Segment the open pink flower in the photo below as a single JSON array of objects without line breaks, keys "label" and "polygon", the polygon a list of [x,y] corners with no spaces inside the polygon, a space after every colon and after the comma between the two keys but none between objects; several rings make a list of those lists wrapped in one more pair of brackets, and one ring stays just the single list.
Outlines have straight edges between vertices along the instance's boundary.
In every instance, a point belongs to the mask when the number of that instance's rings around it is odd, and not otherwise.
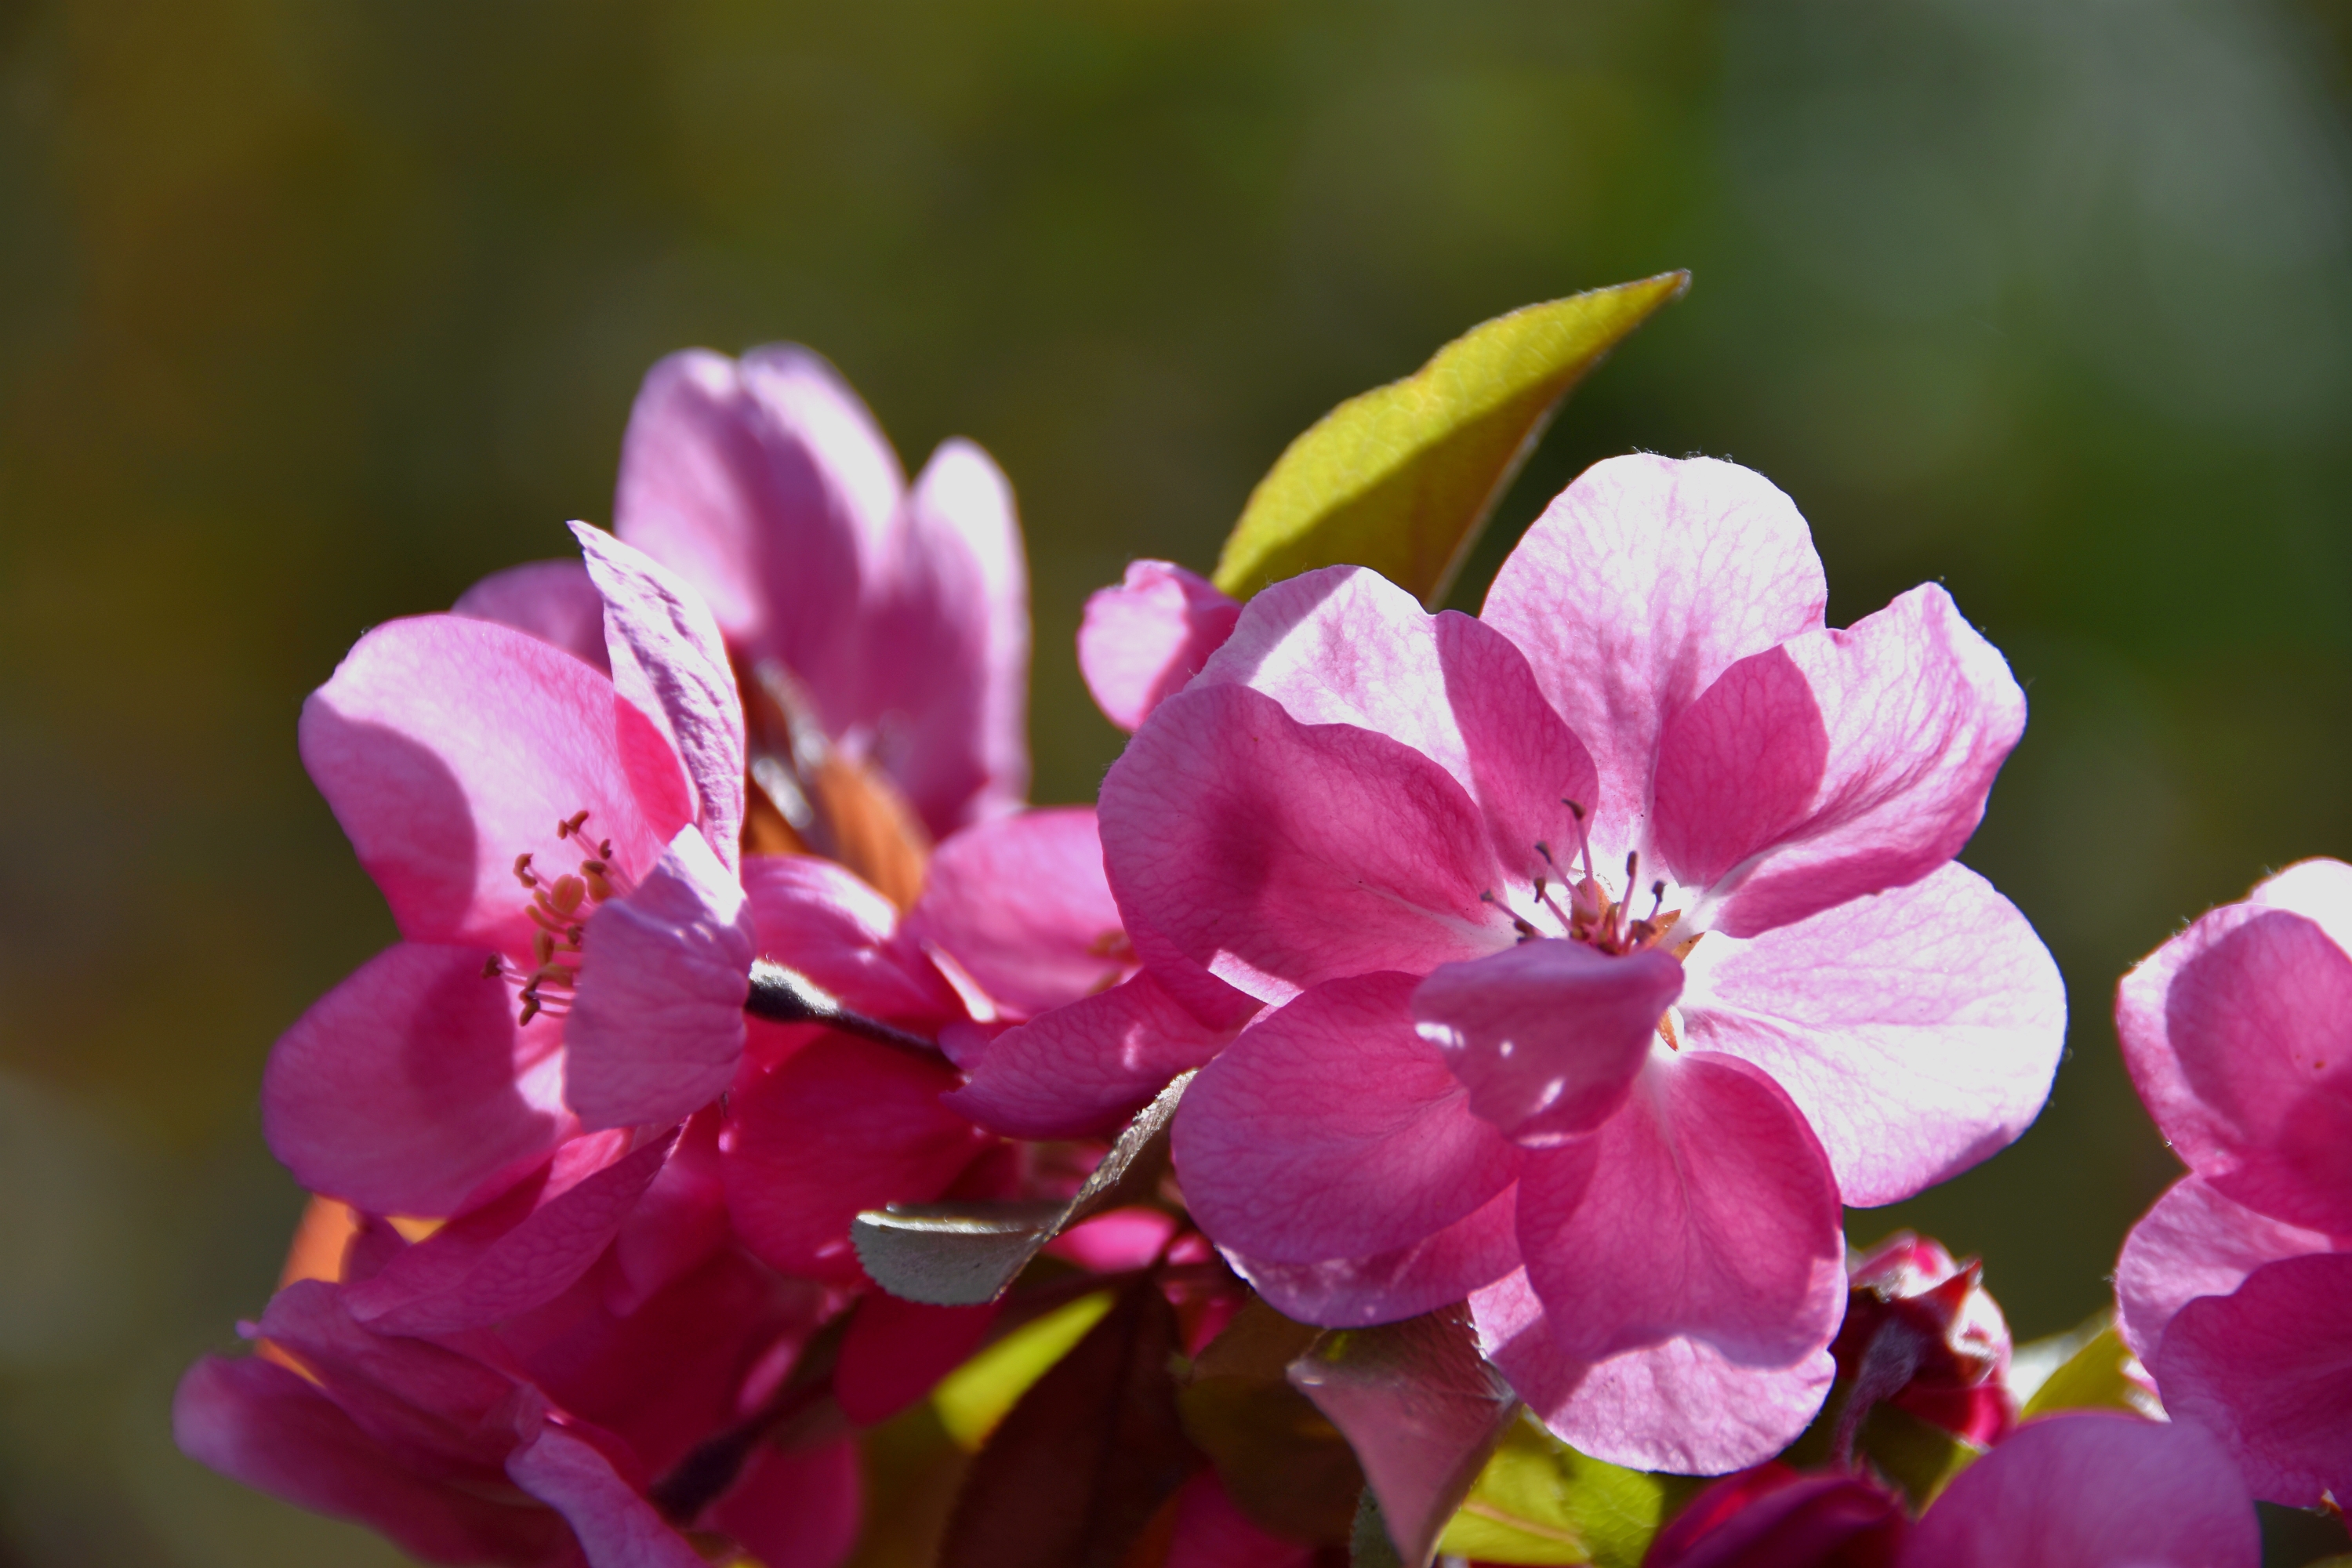
[{"label": "open pink flower", "polygon": [[2191,1169],[2136,1226],[2124,1248],[2116,1278],[2119,1329],[2151,1373],[2171,1417],[2207,1427],[2231,1451],[2258,1498],[2299,1507],[2352,1499],[2352,867],[2322,858],[2301,863],[2259,885],[2245,901],[2212,910],[2145,960],[2119,985],[2116,1015],[2127,1066],[2159,1129]]},{"label": "open pink flower", "polygon": [[755,348],[738,361],[699,349],[669,355],[647,373],[624,438],[614,525],[620,537],[676,571],[708,598],[730,648],[751,668],[772,660],[795,681],[834,746],[887,773],[935,837],[1017,806],[1028,784],[1025,714],[1029,643],[1026,574],[1010,487],[981,448],[960,438],[943,443],[909,489],[895,453],[864,405],[825,360],[797,344]]},{"label": "open pink flower", "polygon": [[1283,1311],[1322,1323],[1380,1322],[1471,1295],[1490,1354],[1556,1431],[1589,1452],[1635,1465],[1719,1472],[1770,1455],[1804,1426],[1825,1391],[1844,1288],[1839,1205],[1893,1202],[2003,1147],[2036,1113],[2056,1062],[2064,1010],[2055,966],[2012,906],[1952,862],[2024,717],[2006,666],[1931,585],[1843,632],[1822,627],[1823,580],[1801,518],[1767,481],[1727,464],[1634,457],[1600,464],[1556,500],[1504,566],[1480,618],[1433,616],[1369,571],[1317,571],[1261,593],[1191,685],[1158,705],[1107,781],[1099,808],[1109,881],[1144,968],[1135,980],[999,1038],[958,1104],[1024,1133],[1097,1122],[1212,1056],[1176,1121],[1178,1173],[1202,1226]]}]

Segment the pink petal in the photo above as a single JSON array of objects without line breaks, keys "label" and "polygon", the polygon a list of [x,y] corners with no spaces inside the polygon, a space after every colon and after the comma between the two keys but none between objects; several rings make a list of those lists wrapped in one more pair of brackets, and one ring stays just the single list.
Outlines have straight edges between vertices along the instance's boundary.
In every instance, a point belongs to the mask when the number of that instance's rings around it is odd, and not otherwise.
[{"label": "pink petal", "polygon": [[1533,939],[1491,957],[1438,967],[1412,996],[1412,1014],[1468,1093],[1466,1110],[1527,1147],[1548,1147],[1593,1129],[1617,1110],[1656,1041],[1661,1020],[1684,986],[1683,969],[1670,954],[1654,948],[1613,957],[1579,942]]},{"label": "pink petal", "polygon": [[1408,1248],[1481,1208],[1517,1176],[1519,1152],[1494,1126],[1472,1114],[1468,1097],[1436,1048],[1415,1033],[1412,1010],[1415,976],[1384,973],[1325,983],[1246,1028],[1187,1089],[1172,1129],[1172,1152],[1188,1206],[1210,1238],[1262,1262],[1311,1263]]},{"label": "pink petal", "polygon": [[1233,1030],[1209,1027],[1171,996],[1148,970],[1111,989],[1053,1010],[990,1041],[967,1085],[947,1097],[946,1103],[957,1112],[1010,1136],[1030,1138],[1071,1137],[1108,1131],[1147,1102],[1176,1075],[1211,1060],[1232,1037]]},{"label": "pink petal", "polygon": [[495,1192],[547,1156],[576,1125],[561,1102],[560,1026],[550,1017],[519,1027],[509,986],[484,976],[478,951],[402,942],[369,962],[310,1007],[273,1047],[261,1092],[265,1139],[300,1184],[379,1214],[446,1216]]},{"label": "pink petal", "polygon": [[2310,918],[2265,905],[2242,903],[2210,912],[2126,975],[2118,987],[2116,1016],[2127,1067],[2145,1103],[2180,1157],[2221,1194],[2292,1225],[2352,1235],[2352,959]]},{"label": "pink petal", "polygon": [[857,1542],[864,1503],[857,1444],[845,1439],[814,1447],[786,1448],[763,1444],[754,1454],[739,1482],[709,1511],[709,1522],[740,1542],[763,1568],[832,1568],[847,1559]]},{"label": "pink petal", "polygon": [[570,1534],[557,1515],[419,1475],[407,1468],[317,1388],[284,1367],[257,1358],[232,1361],[208,1355],[193,1365],[178,1387],[173,1406],[173,1437],[184,1453],[221,1473],[299,1507],[366,1525],[388,1537],[404,1552],[425,1562],[539,1563],[560,1561]]},{"label": "pink petal", "polygon": [[272,1298],[258,1325],[258,1336],[295,1357],[348,1417],[408,1466],[441,1475],[494,1474],[514,1443],[514,1420],[535,1421],[537,1406],[513,1378],[472,1358],[421,1339],[379,1332],[353,1319],[350,1292],[313,1279],[289,1286]]},{"label": "pink petal", "polygon": [[2244,1487],[2211,1439],[2192,1428],[2102,1412],[2068,1412],[2029,1423],[1952,1480],[1912,1532],[1901,1568],[2076,1568],[2092,1563],[2170,1568],[2255,1568],[2261,1558],[2258,1525]]},{"label": "pink petal", "polygon": [[565,1097],[587,1127],[602,1128],[677,1121],[715,1098],[732,1079],[746,1037],[743,1012],[753,953],[751,922],[741,887],[697,833],[681,832],[639,886],[600,908],[587,924],[576,994],[566,1020]]},{"label": "pink petal", "polygon": [[1236,1249],[1224,1249],[1225,1259],[1277,1310],[1295,1321],[1339,1327],[1357,1327],[1400,1321],[1456,1302],[1515,1269],[1518,1263],[1515,1213],[1517,1185],[1508,1185],[1472,1214],[1408,1246],[1375,1255],[1296,1264],[1254,1258]]},{"label": "pink petal", "polygon": [[605,641],[604,599],[580,560],[560,559],[527,563],[487,576],[469,587],[452,606],[452,614],[510,626],[572,654],[609,675],[611,667]]},{"label": "pink petal", "polygon": [[2202,1427],[2228,1449],[2254,1497],[2306,1510],[2322,1506],[2323,1494],[2352,1498],[2352,1253],[2332,1252],[2283,1259],[2256,1268],[2232,1293],[2189,1300],[2172,1320],[2149,1365],[2168,1414],[2176,1423]]},{"label": "pink petal", "polygon": [[1001,1309],[1001,1303],[948,1308],[908,1301],[877,1290],[860,1299],[841,1344],[832,1390],[844,1415],[856,1426],[877,1426],[928,1394],[942,1377],[963,1363],[984,1341]]},{"label": "pink petal", "polygon": [[1163,1568],[1311,1568],[1318,1556],[1315,1548],[1276,1539],[1253,1523],[1233,1505],[1213,1468],[1204,1468],[1178,1492],[1172,1537]]},{"label": "pink petal", "polygon": [[2352,867],[2335,859],[2317,858],[2298,862],[2260,883],[2248,894],[2247,903],[2298,913],[2320,925],[2338,945],[2352,952]]},{"label": "pink petal", "polygon": [[614,510],[615,533],[680,574],[704,595],[727,637],[752,657],[777,658],[806,684],[835,734],[852,719],[843,699],[853,696],[865,647],[856,636],[867,578],[899,508],[904,483],[896,457],[862,403],[824,360],[795,345],[772,345],[748,353],[740,364],[703,350],[673,354],[648,372],[624,438]]},{"label": "pink petal", "polygon": [[1553,1334],[1564,1354],[1590,1363],[1684,1337],[1710,1346],[1743,1367],[1786,1366],[1804,1361],[1829,1344],[1843,1308],[1846,1285],[1839,1195],[1826,1159],[1797,1109],[1766,1075],[1735,1058],[1688,1051],[1650,1063],[1618,1112],[1585,1139],[1528,1155],[1520,1177],[1517,1228],[1529,1281],[1549,1310]]},{"label": "pink petal", "polygon": [[1504,885],[1484,826],[1466,794],[1437,763],[1388,737],[1342,724],[1302,726],[1267,697],[1242,687],[1202,683],[1163,703],[1107,776],[1099,806],[1107,868],[1121,905],[1221,980],[1276,1004],[1321,981],[1388,969],[1416,973],[1509,946],[1508,915],[1479,896]]},{"label": "pink petal", "polygon": [[1483,1351],[1551,1431],[1587,1455],[1633,1468],[1705,1475],[1722,1474],[1762,1462],[1786,1447],[1816,1416],[1834,1378],[1835,1363],[1824,1349],[1781,1365],[1740,1365],[1712,1345],[1686,1336],[1621,1352],[1597,1363],[1580,1360],[1559,1348],[1558,1326],[1520,1270],[1470,1296]]},{"label": "pink petal", "polygon": [[700,1554],[667,1523],[637,1490],[616,1473],[610,1459],[595,1444],[550,1421],[509,1459],[506,1469],[517,1485],[560,1512],[572,1526],[592,1568],[707,1568]]},{"label": "pink petal", "polygon": [[1799,1106],[1829,1154],[1845,1204],[1865,1207],[1896,1201],[1961,1172],[2014,1140],[2042,1106],[2063,1044],[2066,1011],[2063,981],[2048,952],[2021,913],[1972,870],[1953,863],[1906,887],[1859,899],[1745,940],[1710,932],[1686,955],[1682,1016],[1688,1044],[1741,1058],[1768,1072]]},{"label": "pink petal", "polygon": [[1773,1462],[1718,1481],[1693,1500],[1659,1532],[1643,1561],[1643,1568],[1889,1568],[1910,1521],[1901,1500],[1868,1479],[1839,1473],[1805,1475]]},{"label": "pink petal", "polygon": [[625,1315],[636,1311],[646,1300],[704,1262],[728,1240],[723,1180],[717,1143],[720,1118],[715,1105],[698,1110],[684,1128],[661,1169],[625,1220],[613,1244],[613,1263],[618,1279],[606,1290],[605,1302],[613,1311]]},{"label": "pink petal", "polygon": [[1811,632],[1735,663],[1662,730],[1655,788],[1654,847],[1685,887],[1707,889],[1701,914],[1707,927],[1742,937],[1795,921],[1852,898],[1915,881],[1951,858],[1974,831],[1999,767],[2023,731],[2025,702],[2003,659],[1958,614],[1946,591],[1933,584],[1919,586],[1847,630]]},{"label": "pink petal", "polygon": [[627,1152],[626,1138],[614,1133],[574,1139],[559,1151],[543,1176],[520,1184],[493,1203],[449,1224],[394,1258],[373,1277],[346,1289],[346,1300],[355,1319],[385,1334],[442,1334],[493,1324],[535,1307],[566,1289],[595,1262],[663,1164],[675,1133]]},{"label": "pink petal", "polygon": [[926,1029],[962,1013],[954,992],[911,942],[899,940],[898,910],[887,899],[839,864],[813,856],[758,856],[744,859],[743,880],[754,927],[758,953],[808,976],[854,1010]]},{"label": "pink petal", "polygon": [[1133,968],[1132,953],[1106,879],[1095,814],[1090,807],[1041,808],[977,825],[945,840],[931,859],[922,895],[908,921],[909,934],[947,952],[1002,1006],[1024,1018],[1079,999],[1123,980]]},{"label": "pink petal", "polygon": [[1302,574],[1265,590],[1251,601],[1228,640],[1202,673],[1201,685],[1240,684],[1274,698],[1301,725],[1349,724],[1388,736],[1441,764],[1474,800],[1486,816],[1498,862],[1516,881],[1528,882],[1548,872],[1535,846],[1541,840],[1571,846],[1577,829],[1564,799],[1591,808],[1598,787],[1591,757],[1546,700],[1522,653],[1492,627],[1454,611],[1432,616],[1412,596],[1367,568],[1332,567]]},{"label": "pink petal", "polygon": [[739,1234],[763,1260],[783,1271],[850,1285],[864,1280],[847,1234],[854,1216],[864,1209],[935,1199],[991,1142],[987,1135],[940,1102],[956,1080],[951,1068],[835,1033],[824,1037],[731,1094],[722,1144],[729,1205]]},{"label": "pink petal", "polygon": [[1638,843],[1639,825],[1647,819],[1661,731],[1733,661],[1822,626],[1827,587],[1805,523],[1787,496],[1753,471],[1708,458],[1679,461],[1639,453],[1595,464],[1552,502],[1502,565],[1480,615],[1526,653],[1547,699],[1591,753],[1600,779],[1593,847],[1611,863]]},{"label": "pink petal", "polygon": [[647,868],[691,813],[682,795],[645,806],[621,752],[628,740],[615,726],[635,710],[616,703],[611,681],[579,660],[521,631],[451,615],[392,621],[363,637],[331,679],[306,701],[300,726],[301,757],[410,941],[493,948],[515,957],[529,953],[535,927],[523,911],[530,897],[514,874],[517,856],[530,853],[542,873],[563,874],[583,856],[579,844],[557,838],[557,825],[584,809],[588,843],[609,837],[624,873]]},{"label": "pink petal", "polygon": [[698,803],[697,822],[719,859],[731,869],[738,863],[745,803],[746,738],[742,705],[717,622],[695,588],[645,553],[585,523],[572,523],[592,578],[604,601],[608,651],[617,694],[653,720],[682,763]]},{"label": "pink petal", "polygon": [[910,492],[864,637],[862,721],[875,736],[872,751],[936,837],[1020,805],[1030,777],[1025,718],[1030,645],[1026,570],[1011,487],[988,456],[968,440],[950,439],[935,452]]},{"label": "pink petal", "polygon": [[1129,563],[1120,585],[1097,590],[1087,600],[1077,640],[1078,659],[1088,689],[1102,711],[1119,728],[1134,732],[1160,700],[1179,690],[1229,637],[1243,606],[1200,576],[1171,563],[1139,559]]},{"label": "pink petal", "polygon": [[2126,1240],[2115,1277],[2119,1332],[2142,1362],[2151,1361],[2169,1322],[2186,1303],[2200,1297],[2230,1295],[2253,1269],[2282,1258],[2333,1250],[2331,1239],[2322,1233],[2290,1226],[2236,1204],[2193,1173],[2174,1184],[2136,1225]]}]

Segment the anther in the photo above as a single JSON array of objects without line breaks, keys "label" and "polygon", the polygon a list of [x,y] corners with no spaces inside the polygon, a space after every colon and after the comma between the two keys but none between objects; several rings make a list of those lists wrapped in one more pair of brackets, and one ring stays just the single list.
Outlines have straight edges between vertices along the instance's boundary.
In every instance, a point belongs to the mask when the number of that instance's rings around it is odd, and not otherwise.
[{"label": "anther", "polygon": [[1655,921],[1663,907],[1663,898],[1667,884],[1663,879],[1653,882],[1652,890],[1654,904],[1649,919]]},{"label": "anther", "polygon": [[503,972],[503,961],[499,954],[492,953],[486,961],[481,972],[482,978],[492,979],[500,977]]},{"label": "anther", "polygon": [[547,895],[553,909],[559,914],[569,916],[577,910],[587,893],[587,886],[580,878],[573,876],[562,876],[554,881]]},{"label": "anther", "polygon": [[613,858],[614,851],[611,840],[607,838],[600,841],[597,849],[597,855],[600,859],[608,862]]},{"label": "anther", "polygon": [[587,809],[582,809],[570,817],[558,822],[557,836],[560,841],[581,832],[583,826],[591,814]]},{"label": "anther", "polygon": [[611,898],[613,890],[608,879],[604,873],[604,868],[593,862],[583,864],[582,874],[586,884],[590,897],[600,903]]},{"label": "anther", "polygon": [[513,873],[525,888],[535,888],[539,881],[531,867],[533,856],[530,852],[524,852],[517,857],[513,868]]},{"label": "anther", "polygon": [[524,995],[519,1019],[520,1024],[527,1026],[542,1008],[542,1005],[538,995],[527,992]]},{"label": "anther", "polygon": [[555,942],[551,933],[542,928],[534,931],[533,942],[534,957],[539,964],[544,965],[551,962],[555,951]]}]

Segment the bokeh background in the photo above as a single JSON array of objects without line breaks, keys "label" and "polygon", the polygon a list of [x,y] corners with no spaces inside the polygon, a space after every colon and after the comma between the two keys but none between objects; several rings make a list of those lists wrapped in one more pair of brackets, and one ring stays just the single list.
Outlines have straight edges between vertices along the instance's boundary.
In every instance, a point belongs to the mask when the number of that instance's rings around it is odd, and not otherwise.
[{"label": "bokeh background", "polygon": [[1900,1213],[1855,1215],[1857,1240],[1907,1221],[1979,1253],[2021,1336],[2063,1330],[2098,1306],[2121,1235],[2173,1170],[2125,1084],[2106,1014],[2114,976],[2189,916],[2296,857],[2352,851],[2352,12],[2334,4],[1951,0],[1706,5],[1688,0],[1085,0],[755,4],[751,0],[16,0],[0,5],[0,1563],[250,1568],[394,1562],[373,1540],[238,1491],[171,1449],[165,1407],[178,1369],[264,1301],[299,1197],[258,1141],[255,1088],[273,1036],[393,931],[294,756],[297,704],[369,624],[446,604],[479,574],[563,548],[565,518],[606,519],[621,424],[642,370],[668,349],[799,338],[842,365],[913,462],[956,432],[988,446],[1018,487],[1034,574],[1037,798],[1088,799],[1119,738],[1087,704],[1070,647],[1083,596],[1139,554],[1207,566],[1250,487],[1289,437],[1339,398],[1411,370],[1445,338],[1510,306],[1684,265],[1696,284],[1578,393],[1506,505],[1459,597],[1470,607],[1512,536],[1586,462],[1631,447],[1730,456],[1775,478],[1813,521],[1843,623],[1922,578],[1943,579],[2028,683],[2033,719],[1969,857],[2024,906],[2066,966],[2077,1024],[2048,1111],[2015,1150]]}]

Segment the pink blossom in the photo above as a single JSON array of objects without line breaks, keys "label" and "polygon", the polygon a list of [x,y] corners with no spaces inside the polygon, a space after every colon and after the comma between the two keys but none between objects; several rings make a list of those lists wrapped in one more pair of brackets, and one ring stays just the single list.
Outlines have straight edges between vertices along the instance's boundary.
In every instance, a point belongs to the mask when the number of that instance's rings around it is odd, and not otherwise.
[{"label": "pink blossom", "polygon": [[1105,715],[1124,731],[1134,731],[1161,700],[1181,689],[1229,637],[1241,613],[1241,605],[1193,573],[1168,562],[1139,560],[1129,563],[1121,584],[1097,591],[1087,601],[1077,641],[1080,665],[1090,691]]},{"label": "pink blossom", "polygon": [[1951,858],[1973,828],[2024,711],[2004,663],[1931,584],[1842,632],[1822,627],[1822,573],[1794,507],[1761,478],[1726,464],[1634,457],[1600,464],[1558,499],[1504,565],[1480,618],[1435,615],[1367,571],[1313,572],[1260,594],[1197,678],[1154,710],[1106,782],[1099,808],[1109,883],[1144,968],[1135,980],[998,1038],[957,1104],[1024,1135],[1093,1126],[1204,1060],[1175,1125],[1177,1167],[1194,1215],[1265,1295],[1290,1315],[1333,1324],[1387,1321],[1470,1295],[1488,1352],[1556,1431],[1586,1451],[1627,1464],[1719,1473],[1777,1452],[1819,1406],[1845,1290],[1839,1205],[1891,1203],[2003,1147],[2040,1108],[2063,1034],[2057,972],[2017,910]]},{"label": "pink blossom", "polygon": [[1010,487],[981,448],[960,438],[942,444],[909,489],[896,455],[864,405],[826,361],[797,344],[759,347],[737,361],[700,349],[670,355],[647,373],[624,438],[614,523],[620,537],[671,568],[707,596],[730,649],[751,668],[771,662],[795,680],[834,746],[887,773],[935,837],[1018,805],[1028,784],[1025,715],[1029,638],[1026,574]]},{"label": "pink blossom", "polygon": [[2257,1497],[2298,1507],[2352,1497],[2352,867],[2325,859],[2303,862],[2259,885],[2245,901],[2211,910],[2126,975],[2117,991],[2116,1022],[2134,1083],[2189,1173],[2163,1196],[2126,1239],[2116,1278],[2119,1329],[2148,1369],[2173,1419],[2207,1427],[2233,1455]]},{"label": "pink blossom", "polygon": [[1853,1385],[1839,1424],[1839,1443],[1845,1453],[1872,1405],[1885,1401],[1980,1447],[1991,1444],[2009,1431],[2017,1413],[2005,1382],[2013,1345],[2000,1309],[1981,1283],[1981,1268],[1973,1260],[1958,1265],[1939,1243],[1901,1231],[1849,1263],[1851,1288],[1845,1318],[1831,1348],[1841,1375]]}]

